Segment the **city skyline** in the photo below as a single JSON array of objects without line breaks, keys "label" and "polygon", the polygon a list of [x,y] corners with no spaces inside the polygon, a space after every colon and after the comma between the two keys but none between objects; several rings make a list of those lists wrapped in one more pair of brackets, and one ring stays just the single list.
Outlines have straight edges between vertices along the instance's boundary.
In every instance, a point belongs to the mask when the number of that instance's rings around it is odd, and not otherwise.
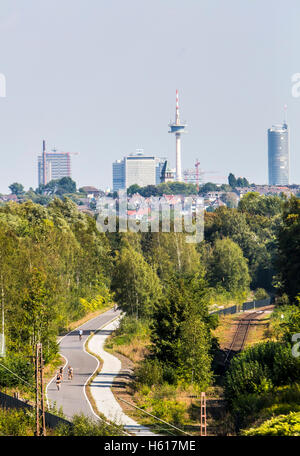
[{"label": "city skyline", "polygon": [[166,158],[174,168],[174,138],[166,132],[166,124],[173,118],[175,89],[179,89],[181,110],[189,124],[189,135],[185,136],[182,151],[182,169],[193,167],[198,157],[202,169],[224,175],[225,180],[229,173],[247,177],[249,181],[261,184],[268,182],[268,148],[266,132],[270,125],[282,122],[282,106],[288,103],[291,138],[290,183],[300,183],[300,158],[297,153],[300,143],[300,133],[295,126],[300,122],[299,100],[291,96],[291,76],[300,69],[295,46],[300,38],[297,21],[300,5],[290,0],[284,9],[280,1],[268,2],[229,0],[226,4],[220,1],[188,2],[184,9],[179,1],[153,1],[151,5],[132,0],[125,5],[119,0],[113,6],[101,1],[91,0],[88,5],[81,0],[58,2],[28,0],[26,6],[19,0],[12,2],[4,0],[0,25],[1,74],[6,78],[6,98],[0,98],[0,148],[2,155],[1,193],[8,193],[8,185],[16,181],[27,187],[37,188],[36,160],[41,151],[41,138],[45,138],[50,150],[57,143],[64,150],[78,151],[81,155],[73,161],[72,176],[79,186],[92,185],[103,189],[112,186],[111,163],[141,147],[147,154]]}]

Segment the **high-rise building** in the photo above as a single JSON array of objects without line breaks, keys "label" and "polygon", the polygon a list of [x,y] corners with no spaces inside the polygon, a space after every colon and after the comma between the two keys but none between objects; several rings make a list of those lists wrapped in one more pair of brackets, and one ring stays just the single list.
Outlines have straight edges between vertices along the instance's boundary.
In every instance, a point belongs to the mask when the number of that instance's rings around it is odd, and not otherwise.
[{"label": "high-rise building", "polygon": [[269,181],[269,185],[283,185],[281,186],[289,185],[289,132],[288,127],[286,121],[282,124],[274,125],[268,130],[268,161]]},{"label": "high-rise building", "polygon": [[45,174],[46,180],[44,177],[43,155],[38,156],[38,185],[46,183],[52,180],[60,179],[63,177],[71,177],[71,164],[70,153],[62,152],[57,152],[55,149],[51,152],[45,152],[46,163],[45,166]]},{"label": "high-rise building", "polygon": [[165,160],[157,158],[151,155],[145,155],[142,153],[138,153],[134,154],[131,154],[120,160],[115,161],[112,166],[113,174],[113,191],[117,191],[120,189],[127,189],[132,185],[136,184],[142,187],[149,185],[156,185],[160,183],[161,171]]},{"label": "high-rise building", "polygon": [[125,159],[121,160],[118,160],[114,162],[113,162],[112,166],[113,176],[113,191],[117,191],[121,189],[125,189],[126,188],[125,171]]}]

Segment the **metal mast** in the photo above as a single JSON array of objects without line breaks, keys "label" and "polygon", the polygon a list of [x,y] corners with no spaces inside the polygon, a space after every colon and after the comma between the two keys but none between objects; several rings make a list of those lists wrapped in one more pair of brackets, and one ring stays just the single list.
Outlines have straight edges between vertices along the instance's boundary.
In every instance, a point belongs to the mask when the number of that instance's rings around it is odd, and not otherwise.
[{"label": "metal mast", "polygon": [[185,132],[186,124],[181,122],[180,123],[179,106],[179,101],[178,90],[176,90],[176,104],[175,119],[175,123],[170,123],[169,126],[170,128],[169,133],[174,133],[176,138],[176,180],[180,182],[182,181],[181,155],[181,133]]}]

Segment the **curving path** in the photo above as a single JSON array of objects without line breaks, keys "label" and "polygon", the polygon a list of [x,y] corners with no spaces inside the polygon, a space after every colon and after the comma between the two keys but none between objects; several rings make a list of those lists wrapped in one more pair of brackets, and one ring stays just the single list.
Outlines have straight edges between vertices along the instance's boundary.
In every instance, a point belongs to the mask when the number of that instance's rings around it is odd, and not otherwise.
[{"label": "curving path", "polygon": [[[111,309],[106,312],[96,317],[77,328],[66,335],[60,341],[60,352],[66,361],[64,368],[63,380],[60,391],[58,391],[55,382],[55,376],[49,383],[46,389],[47,399],[50,405],[56,403],[57,410],[62,408],[64,415],[68,418],[72,418],[74,414],[82,413],[88,416],[99,418],[95,415],[85,393],[85,385],[98,367],[98,360],[85,351],[84,345],[91,332],[95,331],[107,324],[120,315],[120,310],[115,311]],[[67,369],[68,365],[72,365],[74,372],[74,376],[71,382],[67,378]],[[83,330],[82,340],[80,342],[78,332],[79,328]]]},{"label": "curving path", "polygon": [[99,331],[89,340],[88,347],[92,352],[101,357],[103,364],[101,371],[94,379],[90,386],[91,393],[96,403],[97,408],[107,419],[115,422],[118,424],[123,425],[126,431],[136,435],[142,436],[155,435],[146,427],[139,424],[124,413],[121,407],[115,398],[111,389],[115,378],[121,370],[121,361],[117,358],[104,350],[104,345],[107,338],[119,325],[120,319],[118,319],[108,324]]}]

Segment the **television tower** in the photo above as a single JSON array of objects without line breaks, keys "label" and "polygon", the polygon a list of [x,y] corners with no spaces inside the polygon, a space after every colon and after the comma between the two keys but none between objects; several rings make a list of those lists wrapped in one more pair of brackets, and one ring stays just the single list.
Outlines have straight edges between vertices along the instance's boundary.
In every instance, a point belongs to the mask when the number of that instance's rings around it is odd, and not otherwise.
[{"label": "television tower", "polygon": [[175,119],[175,123],[170,123],[169,126],[170,128],[169,133],[174,133],[176,137],[176,180],[180,182],[182,181],[181,160],[181,133],[185,132],[186,124],[187,123],[181,123],[180,120],[179,109],[179,105],[178,90],[176,90],[176,106]]}]

